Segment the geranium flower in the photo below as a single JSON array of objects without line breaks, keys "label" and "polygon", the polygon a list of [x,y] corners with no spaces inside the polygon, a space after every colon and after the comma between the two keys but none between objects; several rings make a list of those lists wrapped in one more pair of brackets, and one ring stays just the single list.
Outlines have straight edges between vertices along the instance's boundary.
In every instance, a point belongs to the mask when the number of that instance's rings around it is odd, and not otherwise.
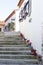
[{"label": "geranium flower", "polygon": [[20,36],[24,38],[24,36],[21,32],[20,35]]}]

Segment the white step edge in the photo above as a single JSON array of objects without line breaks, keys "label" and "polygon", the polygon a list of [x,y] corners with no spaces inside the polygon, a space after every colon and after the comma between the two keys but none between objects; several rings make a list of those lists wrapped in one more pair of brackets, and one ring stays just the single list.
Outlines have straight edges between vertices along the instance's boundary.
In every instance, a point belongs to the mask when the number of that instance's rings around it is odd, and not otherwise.
[{"label": "white step edge", "polygon": [[6,49],[7,48],[12,49],[15,48],[13,49],[17,48],[16,49],[20,48],[29,49],[31,47],[0,47],[0,49]]},{"label": "white step edge", "polygon": [[0,56],[35,56],[33,55],[21,55],[23,54],[19,55],[21,54],[16,55],[10,54],[0,54]]},{"label": "white step edge", "polygon": [[0,63],[2,61],[6,62],[6,61],[10,62],[9,61],[13,62],[11,61],[15,62],[13,61],[18,62],[16,61],[20,62],[25,61],[31,62],[29,61],[33,62],[37,61],[36,62],[39,60],[35,59],[0,59]]},{"label": "white step edge", "polygon": [[26,45],[0,45],[0,47],[26,47]]},{"label": "white step edge", "polygon": [[26,52],[31,53],[30,49],[29,51],[25,50],[21,51],[22,50],[18,51],[20,50],[14,51],[9,51],[3,50],[5,51],[1,50],[0,52],[3,52],[1,53],[6,52]]}]

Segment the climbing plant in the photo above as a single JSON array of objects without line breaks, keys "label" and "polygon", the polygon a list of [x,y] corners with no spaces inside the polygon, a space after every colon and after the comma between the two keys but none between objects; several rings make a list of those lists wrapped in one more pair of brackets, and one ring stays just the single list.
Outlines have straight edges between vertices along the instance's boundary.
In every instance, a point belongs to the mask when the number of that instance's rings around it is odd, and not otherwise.
[{"label": "climbing plant", "polygon": [[11,22],[10,25],[10,30],[12,30],[12,31],[16,29],[14,27],[15,23],[13,22]]}]

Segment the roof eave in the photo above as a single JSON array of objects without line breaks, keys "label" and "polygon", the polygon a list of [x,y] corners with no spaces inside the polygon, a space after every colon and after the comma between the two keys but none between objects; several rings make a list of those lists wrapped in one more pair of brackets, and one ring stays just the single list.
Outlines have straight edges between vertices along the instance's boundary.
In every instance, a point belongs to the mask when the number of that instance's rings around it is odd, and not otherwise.
[{"label": "roof eave", "polygon": [[17,6],[19,6],[19,9],[21,7],[24,1],[25,0],[20,0]]}]

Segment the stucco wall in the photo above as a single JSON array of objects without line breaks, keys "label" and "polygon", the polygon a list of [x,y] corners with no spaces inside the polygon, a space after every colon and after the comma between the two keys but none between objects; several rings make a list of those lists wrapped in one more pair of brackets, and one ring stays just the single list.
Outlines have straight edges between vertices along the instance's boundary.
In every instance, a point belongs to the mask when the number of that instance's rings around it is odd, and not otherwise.
[{"label": "stucco wall", "polygon": [[24,20],[24,21],[20,23],[20,31],[24,34],[26,38],[31,40],[32,42],[33,47],[36,49],[38,54],[42,54],[42,49],[41,51],[42,46],[42,42],[41,33],[41,25],[43,21],[43,11],[42,7],[43,5],[43,1],[41,0],[32,0],[32,14],[31,18],[32,16],[32,20],[29,24],[29,21],[25,20],[27,21]]}]

